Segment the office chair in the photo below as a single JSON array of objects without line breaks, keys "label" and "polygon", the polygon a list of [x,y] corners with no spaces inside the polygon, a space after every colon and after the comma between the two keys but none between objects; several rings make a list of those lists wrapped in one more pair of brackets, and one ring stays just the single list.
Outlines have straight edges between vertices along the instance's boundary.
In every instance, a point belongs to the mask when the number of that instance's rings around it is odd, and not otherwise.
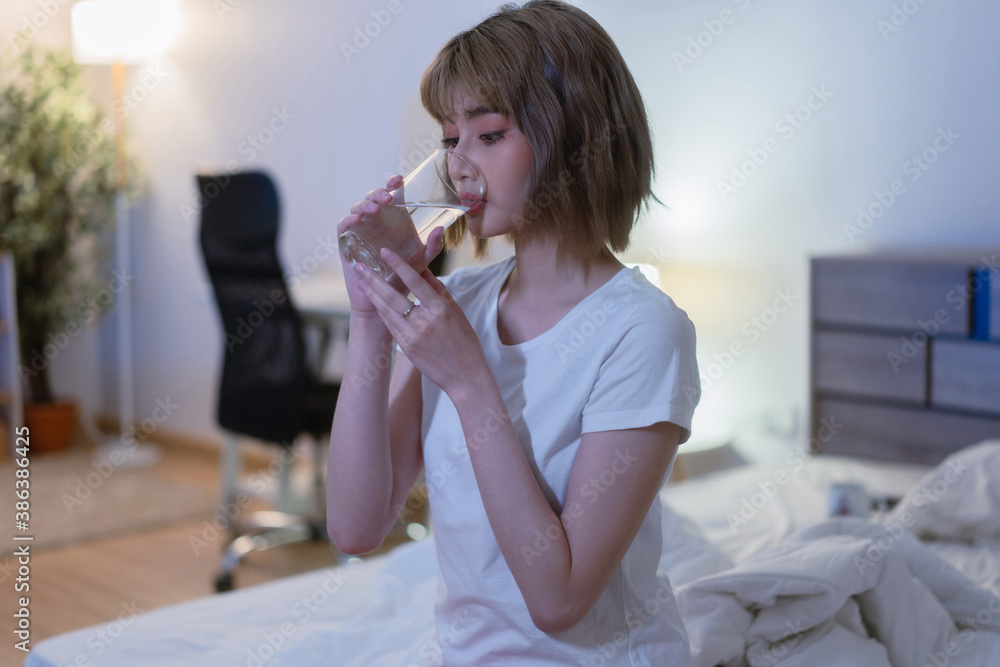
[{"label": "office chair", "polygon": [[[276,251],[280,215],[278,194],[271,178],[263,172],[251,171],[221,175],[199,174],[196,179],[201,197],[200,242],[202,254],[214,291],[223,327],[223,365],[217,403],[217,421],[226,433],[222,470],[222,508],[243,508],[257,493],[240,485],[241,456],[239,438],[249,437],[280,449],[267,472],[279,477],[275,510],[240,513],[230,519],[231,540],[225,548],[215,585],[218,592],[233,589],[233,570],[250,553],[296,542],[326,538],[324,455],[340,385],[318,380],[319,367],[310,367],[301,317],[292,303]],[[294,441],[302,434],[310,436],[314,445],[313,507],[311,512],[289,512],[289,491]]]}]

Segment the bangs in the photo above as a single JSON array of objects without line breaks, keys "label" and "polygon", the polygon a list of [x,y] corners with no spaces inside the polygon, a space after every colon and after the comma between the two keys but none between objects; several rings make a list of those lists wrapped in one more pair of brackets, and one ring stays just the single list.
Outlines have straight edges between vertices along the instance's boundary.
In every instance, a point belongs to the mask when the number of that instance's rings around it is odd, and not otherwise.
[{"label": "bangs", "polygon": [[517,47],[508,40],[499,40],[480,26],[455,36],[441,51],[423,74],[420,87],[422,104],[436,121],[442,124],[464,110],[454,108],[458,94],[467,95],[478,104],[518,122],[516,111],[523,94],[512,83],[526,79],[525,58],[515,56]]}]

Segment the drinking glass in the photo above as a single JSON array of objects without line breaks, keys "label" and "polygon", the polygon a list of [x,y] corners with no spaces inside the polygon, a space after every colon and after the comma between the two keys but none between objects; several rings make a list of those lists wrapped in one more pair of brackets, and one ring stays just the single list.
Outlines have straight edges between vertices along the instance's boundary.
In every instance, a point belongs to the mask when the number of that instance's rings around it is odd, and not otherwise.
[{"label": "drinking glass", "polygon": [[388,280],[394,273],[380,256],[380,250],[387,246],[408,263],[422,253],[432,230],[438,227],[446,228],[475,207],[481,207],[486,188],[485,180],[479,171],[465,158],[451,150],[437,149],[402,180],[403,184],[391,192],[393,198],[391,204],[381,205],[380,213],[373,215],[363,214],[359,224],[341,234],[338,241],[341,252],[351,265],[361,262]]}]

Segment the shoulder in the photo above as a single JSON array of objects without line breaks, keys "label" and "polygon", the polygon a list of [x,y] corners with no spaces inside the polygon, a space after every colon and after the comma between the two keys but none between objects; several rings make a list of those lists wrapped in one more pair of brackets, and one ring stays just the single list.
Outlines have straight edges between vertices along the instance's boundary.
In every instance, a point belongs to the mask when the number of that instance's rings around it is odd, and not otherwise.
[{"label": "shoulder", "polygon": [[606,309],[611,303],[617,312],[618,328],[621,337],[650,337],[655,339],[659,344],[693,346],[695,341],[695,328],[686,312],[675,303],[672,298],[647,280],[638,269],[626,269],[616,276],[612,288],[612,296],[605,304]]}]

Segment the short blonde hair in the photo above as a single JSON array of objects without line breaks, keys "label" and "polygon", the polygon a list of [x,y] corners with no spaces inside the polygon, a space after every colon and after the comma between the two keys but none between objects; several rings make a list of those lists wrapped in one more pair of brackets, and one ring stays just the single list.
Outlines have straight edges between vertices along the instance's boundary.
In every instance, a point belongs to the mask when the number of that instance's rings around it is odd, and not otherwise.
[{"label": "short blonde hair", "polygon": [[[536,0],[519,7],[509,3],[475,27],[451,38],[424,73],[420,87],[422,103],[442,126],[451,115],[456,91],[463,91],[484,106],[511,119],[528,140],[534,155],[530,189],[519,232],[522,239],[562,243],[585,257],[627,249],[633,225],[651,197],[654,166],[651,131],[641,94],[617,47],[604,29],[583,10],[556,0]],[[463,241],[467,230],[463,218],[449,229],[445,241],[449,247]],[[476,258],[486,256],[486,239],[476,239]]]}]

